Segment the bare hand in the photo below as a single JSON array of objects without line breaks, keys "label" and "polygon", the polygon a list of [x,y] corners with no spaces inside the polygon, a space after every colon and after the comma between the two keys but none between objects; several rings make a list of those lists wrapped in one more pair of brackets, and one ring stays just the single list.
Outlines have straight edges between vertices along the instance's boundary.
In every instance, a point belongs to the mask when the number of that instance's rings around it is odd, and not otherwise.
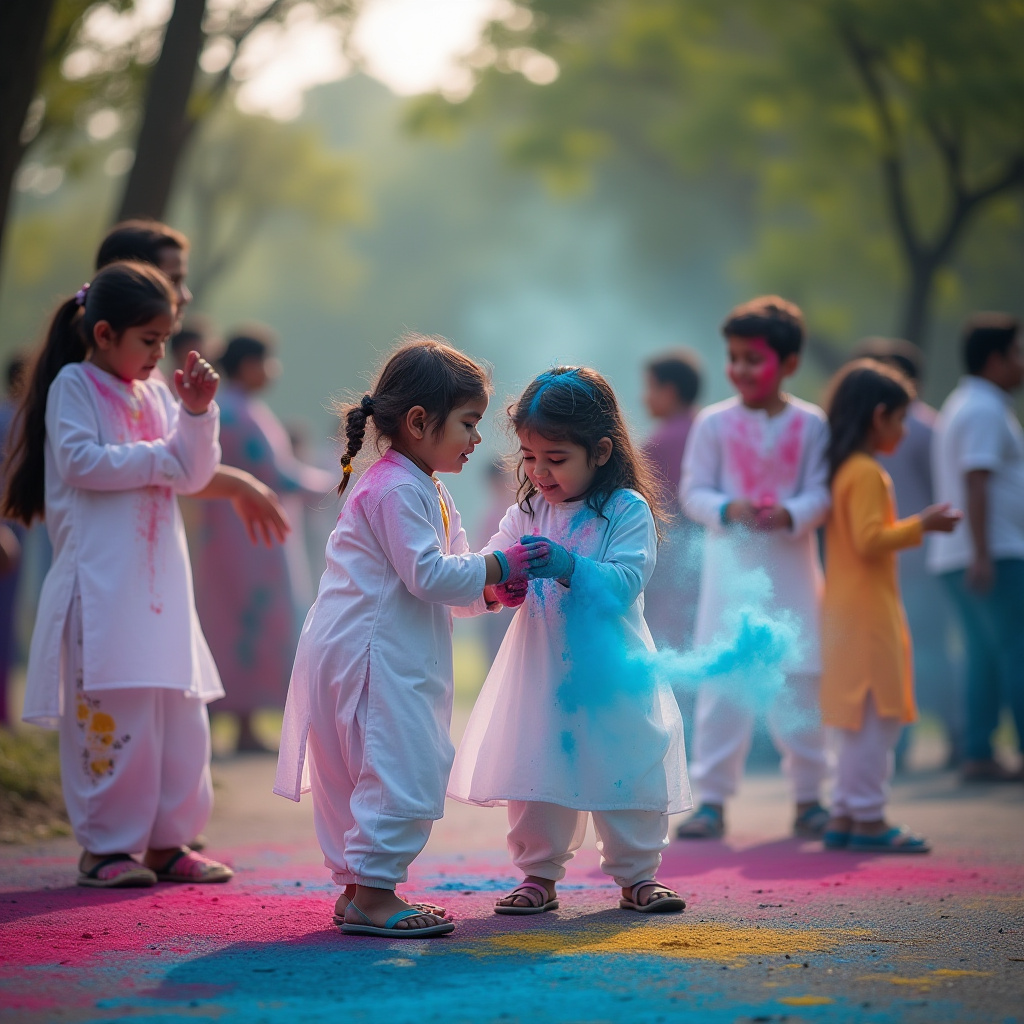
[{"label": "bare hand", "polygon": [[752,529],[757,527],[757,507],[748,499],[738,499],[728,503],[725,512],[726,522],[745,526]]},{"label": "bare hand", "polygon": [[922,525],[925,532],[951,532],[963,518],[963,513],[959,510],[951,508],[949,503],[927,507],[921,515]]},{"label": "bare hand", "polygon": [[188,354],[184,369],[175,371],[174,378],[175,388],[183,406],[192,414],[201,415],[207,411],[216,393],[220,378],[210,363],[193,350]]},{"label": "bare hand", "polygon": [[976,593],[985,594],[990,591],[994,582],[994,567],[990,557],[986,554],[981,556],[976,556],[967,568],[965,576],[968,587]]},{"label": "bare hand", "polygon": [[754,526],[758,531],[767,532],[783,529],[787,530],[792,529],[793,523],[791,513],[781,505],[766,505],[756,509]]},{"label": "bare hand", "polygon": [[498,611],[503,607],[500,601],[496,598],[495,590],[493,585],[488,585],[484,587],[483,595],[486,607],[489,612],[494,612]]},{"label": "bare hand", "polygon": [[291,529],[287,516],[274,491],[249,474],[233,477],[231,500],[236,513],[242,521],[253,544],[259,544],[261,540],[266,547],[273,547],[274,541],[282,545]]}]

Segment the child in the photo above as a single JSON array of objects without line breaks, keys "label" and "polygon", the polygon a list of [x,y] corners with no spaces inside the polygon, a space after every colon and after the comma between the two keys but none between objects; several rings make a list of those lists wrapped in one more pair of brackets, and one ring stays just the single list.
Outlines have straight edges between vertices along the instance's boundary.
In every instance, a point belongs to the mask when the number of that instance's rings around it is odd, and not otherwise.
[{"label": "child", "polygon": [[[824,738],[819,722],[819,599],[822,577],[815,533],[830,507],[825,456],[828,430],[823,410],[781,392],[783,382],[798,370],[804,334],[802,313],[796,306],[772,295],[736,307],[723,325],[728,354],[728,375],[739,396],[707,408],[697,417],[688,444],[680,495],[685,513],[706,527],[704,562],[694,644],[709,644],[724,630],[736,572],[764,570],[774,587],[774,606],[791,614],[801,631],[802,649],[787,667],[786,688],[769,712],[769,727],[794,790],[796,809],[793,831],[799,837],[819,837],[829,816],[818,800],[826,769]],[[721,693],[702,688],[697,698],[693,770],[702,800],[695,814],[677,829],[679,838],[718,838],[724,834],[724,802],[737,791],[751,740],[754,714]]]},{"label": "child", "polygon": [[585,834],[589,811],[593,816],[603,868],[623,890],[619,907],[646,913],[680,911],[686,906],[678,894],[655,880],[668,832],[668,813],[689,807],[681,720],[674,696],[665,686],[643,684],[647,673],[630,674],[631,659],[654,649],[643,615],[643,590],[655,566],[657,535],[652,510],[654,487],[646,465],[633,447],[610,385],[592,369],[559,367],[539,376],[510,411],[521,449],[519,503],[510,508],[487,548],[501,547],[526,534],[542,534],[540,555],[530,556],[530,590],[497,595],[500,603],[521,604],[474,708],[454,766],[449,796],[476,805],[508,804],[510,855],[526,880],[495,905],[498,914],[535,914],[557,908],[556,885]]},{"label": "child", "polygon": [[366,470],[344,506],[326,551],[327,567],[300,638],[287,698],[275,792],[294,800],[311,789],[316,832],[334,881],[346,889],[337,901],[335,920],[347,934],[423,939],[453,930],[440,908],[406,903],[393,891],[427,841],[433,821],[442,817],[444,794],[454,752],[449,735],[453,690],[451,605],[483,607],[484,586],[523,577],[529,549],[513,541],[506,552],[470,554],[458,511],[434,473],[459,473],[481,439],[477,427],[486,409],[491,382],[482,368],[442,340],[420,339],[404,344],[387,362],[372,393],[348,410],[340,494],[345,488],[370,417],[386,452]]},{"label": "child", "polygon": [[885,822],[884,810],[894,751],[902,726],[915,720],[910,642],[897,580],[897,551],[920,544],[926,531],[952,532],[961,517],[947,505],[932,505],[919,514],[896,522],[892,481],[874,456],[892,454],[902,440],[914,386],[898,370],[863,359],[844,368],[834,381],[829,410],[831,437],[827,451],[834,505],[826,527],[826,576],[823,615],[822,713],[825,724],[834,727],[838,735],[838,760],[831,819],[824,834],[825,846],[920,854],[930,850],[926,840]]},{"label": "child", "polygon": [[[212,806],[209,723],[205,704],[223,695],[217,671],[197,622],[185,537],[174,494],[196,492],[209,482],[219,458],[217,407],[212,403],[219,377],[196,353],[174,377],[180,408],[165,385],[150,379],[173,327],[177,305],[170,283],[159,270],[142,263],[114,263],[57,309],[43,349],[34,363],[16,420],[3,513],[26,524],[43,515],[55,555],[43,586],[30,650],[24,720],[59,730],[62,787],[74,834],[83,848],[78,884],[99,887],[145,886],[160,880],[192,883],[227,881],[232,870],[190,851],[185,844],[204,827]],[[145,851],[141,865],[130,854]]]}]

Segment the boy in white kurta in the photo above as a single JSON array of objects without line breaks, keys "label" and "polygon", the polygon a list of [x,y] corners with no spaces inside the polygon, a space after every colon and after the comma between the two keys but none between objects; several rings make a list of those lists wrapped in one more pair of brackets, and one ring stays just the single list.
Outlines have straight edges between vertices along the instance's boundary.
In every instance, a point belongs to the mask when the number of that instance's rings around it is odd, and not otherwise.
[{"label": "boy in white kurta", "polygon": [[[159,358],[164,342],[152,340],[172,323],[169,313],[146,325],[126,327],[121,337],[96,343],[89,361],[65,364],[49,385],[45,411],[44,471],[45,521],[55,556],[42,588],[29,657],[24,720],[60,731],[62,782],[72,828],[84,851],[80,885],[152,884],[156,879],[210,881],[212,863],[185,848],[206,823],[212,806],[208,703],[224,694],[198,621],[193,600],[191,572],[176,495],[205,487],[219,461],[217,406],[211,402],[217,378],[208,364],[192,356],[181,406],[140,361]],[[170,288],[157,271],[120,264],[102,271],[73,326],[114,318],[130,301],[103,308],[121,283],[144,291]],[[155,873],[141,869],[127,854],[142,851]],[[231,871],[217,864],[218,881],[230,877]],[[9,487],[17,491],[21,478],[16,467]],[[59,349],[52,329],[47,351]],[[35,372],[45,374],[44,357]]]},{"label": "boy in white kurta", "polygon": [[[729,604],[737,598],[736,575],[763,570],[771,581],[773,609],[790,616],[800,631],[801,646],[786,666],[786,688],[768,712],[769,727],[794,790],[797,835],[816,835],[828,818],[818,799],[827,768],[818,692],[821,669],[818,634],[823,580],[816,533],[830,506],[826,458],[828,423],[822,409],[780,392],[781,382],[798,368],[803,329],[799,309],[770,296],[735,310],[723,328],[729,347],[729,376],[740,395],[704,409],[695,420],[685,458],[679,499],[686,514],[706,528],[703,570],[694,645],[710,644],[728,628]],[[692,774],[702,802],[695,815],[678,829],[681,839],[720,836],[724,828],[723,805],[737,790],[751,741],[754,714],[742,699],[731,700],[719,690],[701,689],[697,699]]]}]

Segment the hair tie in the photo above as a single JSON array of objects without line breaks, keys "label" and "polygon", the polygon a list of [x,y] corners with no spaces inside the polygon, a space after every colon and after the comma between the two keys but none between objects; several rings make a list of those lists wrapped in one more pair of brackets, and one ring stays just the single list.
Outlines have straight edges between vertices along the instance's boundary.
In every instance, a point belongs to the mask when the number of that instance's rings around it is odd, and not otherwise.
[{"label": "hair tie", "polygon": [[360,410],[363,412],[364,416],[371,416],[373,413],[375,403],[373,397],[368,394],[363,396],[360,405]]},{"label": "hair tie", "polygon": [[77,306],[84,307],[89,289],[90,289],[90,282],[86,282],[82,286],[76,293],[74,297]]}]

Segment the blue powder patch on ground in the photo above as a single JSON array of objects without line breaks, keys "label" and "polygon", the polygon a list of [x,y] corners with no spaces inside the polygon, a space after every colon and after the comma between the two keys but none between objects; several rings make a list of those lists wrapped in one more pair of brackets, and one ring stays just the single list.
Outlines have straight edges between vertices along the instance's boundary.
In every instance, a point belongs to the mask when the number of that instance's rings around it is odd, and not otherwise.
[{"label": "blue powder patch on ground", "polygon": [[575,753],[576,743],[574,736],[570,731],[566,730],[561,732],[561,746],[564,753],[570,757]]}]

